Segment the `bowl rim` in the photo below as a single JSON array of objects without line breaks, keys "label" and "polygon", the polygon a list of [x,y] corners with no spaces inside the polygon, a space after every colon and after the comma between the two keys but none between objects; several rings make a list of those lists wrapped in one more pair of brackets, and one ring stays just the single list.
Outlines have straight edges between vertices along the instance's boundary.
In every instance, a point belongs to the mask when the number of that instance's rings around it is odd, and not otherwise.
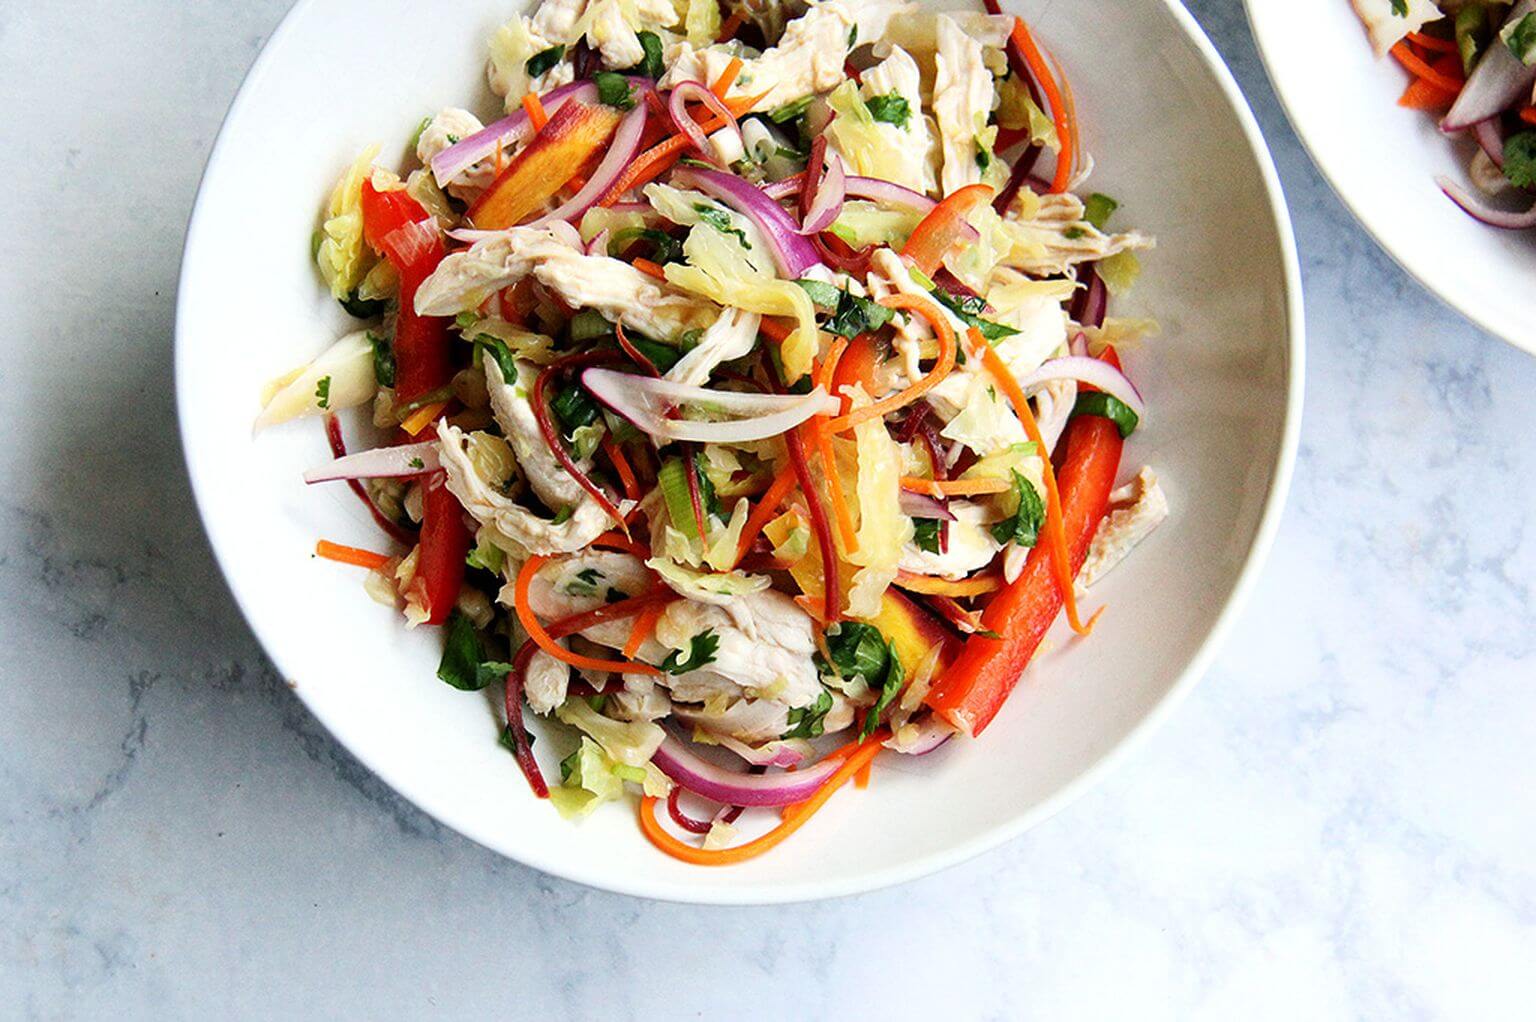
[{"label": "bowl rim", "polygon": [[[1491,335],[1526,353],[1536,354],[1536,337],[1526,325],[1508,315],[1463,297],[1447,278],[1434,274],[1421,257],[1388,242],[1382,223],[1373,218],[1344,182],[1344,176],[1329,150],[1315,142],[1306,118],[1300,114],[1298,99],[1288,83],[1290,79],[1276,70],[1281,65],[1273,48],[1273,38],[1262,32],[1255,14],[1257,0],[1243,0],[1246,18],[1268,80],[1293,131],[1324,180],[1355,220],[1389,258],[1425,290],[1450,309]],[[1369,49],[1362,49],[1362,56],[1369,56]]]},{"label": "bowl rim", "polygon": [[[294,690],[306,708],[349,753],[415,808],[483,847],[535,870],[596,889],[662,901],[717,905],[770,905],[840,898],[890,887],[949,869],[1004,844],[1054,816],[1116,768],[1160,726],[1203,678],[1255,587],[1279,529],[1299,449],[1305,378],[1305,322],[1302,278],[1290,214],[1274,160],[1255,117],[1230,70],[1199,23],[1178,0],[1160,0],[1206,64],[1232,110],[1259,171],[1279,243],[1285,295],[1286,331],[1286,393],[1280,439],[1257,528],[1224,607],[1169,690],[1106,754],[1048,798],[1025,813],[964,842],[905,863],[838,881],[804,881],[711,888],[574,869],[532,847],[509,851],[474,820],[447,815],[418,794],[414,779],[394,770],[387,758],[364,753],[350,741],[344,714],[323,714],[307,697],[304,685]],[[280,672],[291,678],[276,645],[267,643],[242,587],[232,575],[207,518],[208,499],[194,459],[184,359],[190,343],[186,338],[188,257],[198,236],[208,177],[221,156],[229,132],[279,45],[316,0],[297,0],[263,45],[226,112],[203,169],[184,237],[182,264],[178,276],[174,346],[178,426],[184,460],[198,512],[221,576],[253,635]]]}]

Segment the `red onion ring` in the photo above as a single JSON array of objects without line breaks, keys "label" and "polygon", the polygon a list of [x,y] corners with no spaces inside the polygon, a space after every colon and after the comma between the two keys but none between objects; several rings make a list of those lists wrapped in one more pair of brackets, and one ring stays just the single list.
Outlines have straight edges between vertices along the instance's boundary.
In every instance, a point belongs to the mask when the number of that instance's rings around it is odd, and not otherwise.
[{"label": "red onion ring", "polygon": [[379,448],[337,458],[331,462],[304,472],[303,479],[308,484],[344,480],[352,481],[371,478],[397,478],[417,476],[440,468],[438,444],[434,442],[423,442],[409,445]]},{"label": "red onion ring", "polygon": [[816,189],[814,197],[803,215],[803,221],[799,233],[803,235],[817,234],[829,228],[841,213],[845,202],[847,175],[841,159],[834,152],[827,160],[825,175]]},{"label": "red onion ring", "polygon": [[1018,381],[1021,389],[1028,391],[1058,380],[1072,380],[1089,385],[1108,394],[1124,403],[1139,416],[1144,415],[1146,404],[1140,393],[1127,376],[1109,362],[1087,356],[1065,356],[1047,361],[1034,372]]},{"label": "red onion ring", "polygon": [[903,489],[899,495],[900,510],[909,517],[931,519],[941,521],[955,521],[955,516],[942,501],[928,495],[914,492]]},{"label": "red onion ring", "polygon": [[1495,166],[1502,170],[1504,165],[1504,136],[1500,117],[1496,116],[1475,124],[1472,129],[1475,138],[1481,148]]},{"label": "red onion ring", "polygon": [[[1488,46],[1441,124],[1441,130],[1448,133],[1459,132],[1502,113],[1524,95],[1528,98],[1536,78],[1536,66],[1528,67],[1496,38],[1493,44]],[[1517,23],[1532,13],[1536,13],[1536,0],[1520,0],[1511,10],[1504,26]]]},{"label": "red onion ring", "polygon": [[609,239],[611,233],[609,229],[603,228],[587,245],[585,251],[588,256],[607,256]]},{"label": "red onion ring", "polygon": [[[430,168],[440,187],[445,187],[472,166],[494,153],[499,142],[504,149],[527,142],[534,133],[526,111],[519,110],[465,138],[434,156],[430,162]],[[597,96],[596,86],[590,81],[572,83],[550,90],[540,100],[546,113],[552,115],[568,100],[576,96],[589,101]]]},{"label": "red onion ring", "polygon": [[808,800],[842,764],[842,760],[825,760],[805,769],[789,773],[769,775],[735,773],[703,760],[669,734],[653,756],[652,762],[679,786],[693,793],[725,805],[754,807],[791,805]]},{"label": "red onion ring", "polygon": [[822,263],[815,249],[799,232],[799,226],[781,206],[757,187],[737,176],[723,172],[689,167],[674,173],[673,181],[680,187],[690,187],[705,193],[752,220],[763,233],[779,271],[787,279],[801,278],[808,268]]},{"label": "red onion ring", "polygon": [[1436,178],[1436,183],[1448,197],[1472,217],[1489,226],[1509,230],[1523,230],[1536,227],[1536,204],[1524,211],[1508,211],[1495,208],[1469,192],[1451,179],[1443,176]]},{"label": "red onion ring", "polygon": [[719,97],[698,81],[685,81],[675,85],[669,97],[667,109],[675,129],[681,134],[707,159],[723,169],[727,166],[712,150],[708,143],[708,137],[699,124],[688,112],[686,104],[690,100],[700,102],[738,138],[742,140],[742,131],[735,116]]},{"label": "red onion ring", "polygon": [[[384,515],[371,498],[362,484],[355,479],[347,480],[349,487],[368,509],[376,524],[390,537],[407,546],[413,546],[418,540],[418,534],[413,530],[408,529]],[[347,450],[339,420],[335,414],[328,414],[325,419],[325,424],[328,444],[335,458],[339,460],[347,457]]]},{"label": "red onion ring", "polygon": [[713,821],[700,821],[686,815],[681,809],[679,801],[683,788],[678,785],[673,787],[666,800],[668,812],[672,819],[681,829],[694,834],[705,835],[713,829]]},{"label": "red onion ring", "polygon": [[[819,414],[834,414],[841,404],[819,387],[804,395],[771,395],[715,390],[591,367],[582,374],[583,384],[598,401],[650,436],[663,439],[702,442],[745,442],[777,436]],[[665,417],[669,410],[683,404],[695,404],[749,416],[729,421],[711,422]]]}]

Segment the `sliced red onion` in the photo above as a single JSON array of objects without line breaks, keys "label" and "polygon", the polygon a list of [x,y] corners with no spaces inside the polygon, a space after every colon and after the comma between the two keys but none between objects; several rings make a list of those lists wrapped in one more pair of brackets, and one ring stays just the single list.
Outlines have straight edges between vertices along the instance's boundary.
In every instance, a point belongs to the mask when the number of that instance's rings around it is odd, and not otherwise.
[{"label": "sliced red onion", "polygon": [[1495,116],[1480,122],[1472,127],[1472,131],[1480,147],[1496,167],[1502,170],[1504,163],[1504,135],[1499,117]]},{"label": "sliced red onion", "polygon": [[1496,208],[1475,196],[1447,177],[1436,177],[1436,183],[1449,198],[1475,219],[1489,226],[1510,230],[1524,230],[1536,227],[1536,204],[1524,211],[1509,211]]},{"label": "sliced red onion", "polygon": [[1019,381],[1020,388],[1028,391],[1058,380],[1072,380],[1090,385],[1120,400],[1139,416],[1144,414],[1145,402],[1137,389],[1125,374],[1108,362],[1090,357],[1068,356],[1046,361],[1040,368]]},{"label": "sliced red onion", "polygon": [[803,770],[778,774],[743,774],[727,770],[698,757],[669,734],[652,757],[652,762],[679,786],[693,793],[723,804],[757,807],[785,806],[807,801],[842,764],[842,759],[825,760]]},{"label": "sliced red onion", "polygon": [[1070,353],[1074,356],[1085,357],[1089,355],[1089,345],[1087,335],[1080,331],[1071,339],[1069,346]]},{"label": "sliced red onion", "polygon": [[788,279],[801,278],[808,268],[822,264],[815,248],[798,233],[798,226],[786,210],[757,187],[733,174],[689,167],[676,173],[673,180],[678,186],[694,188],[722,202],[753,221],[763,233],[781,274]]},{"label": "sliced red onion", "polygon": [[[776,395],[715,390],[598,368],[589,368],[582,373],[582,383],[595,398],[653,438],[708,443],[741,443],[778,436],[818,414],[835,414],[841,403],[819,387],[805,395]],[[735,413],[748,417],[733,420],[712,422],[666,417],[674,408],[688,405]]]},{"label": "sliced red onion", "polygon": [[[499,142],[505,150],[527,142],[534,133],[526,111],[519,110],[465,138],[434,156],[429,165],[440,187],[445,187],[473,165],[494,154]],[[553,88],[540,99],[546,113],[552,115],[570,98],[578,96],[589,101],[597,96],[596,86],[588,80]]]},{"label": "sliced red onion", "polygon": [[701,126],[690,114],[686,106],[689,101],[701,102],[741,140],[742,134],[738,121],[727,106],[716,95],[700,82],[686,81],[677,84],[673,87],[668,104],[668,112],[675,129],[684,136],[704,157],[722,168],[726,166],[708,143],[708,137]]},{"label": "sliced red onion", "polygon": [[[1528,96],[1536,79],[1536,67],[1526,66],[1500,39],[1488,46],[1441,124],[1441,130],[1450,133],[1459,132],[1502,113],[1523,96]],[[1536,0],[1520,0],[1512,9],[1504,25],[1517,23],[1528,15],[1536,12]]]},{"label": "sliced red onion", "polygon": [[599,200],[622,174],[639,150],[641,139],[647,122],[647,105],[642,102],[636,104],[621,121],[608,145],[606,154],[582,189],[555,210],[532,222],[534,226],[562,222],[568,225],[579,218]]},{"label": "sliced red onion", "polygon": [[608,247],[611,231],[605,227],[586,245],[586,254],[590,256],[608,256]]},{"label": "sliced red onion", "polygon": [[929,495],[913,492],[903,489],[898,497],[901,511],[909,517],[931,519],[942,521],[953,521],[957,518],[948,508],[945,503]]},{"label": "sliced red onion", "polygon": [[775,200],[781,200],[799,194],[803,187],[803,174],[797,174],[776,182],[767,183],[762,186],[762,191],[771,198]]},{"label": "sliced red onion", "polygon": [[380,448],[345,456],[305,472],[303,478],[308,484],[347,479],[389,478],[414,476],[441,468],[437,443],[433,441],[408,445]]},{"label": "sliced red onion", "polygon": [[826,172],[816,192],[811,207],[806,211],[803,223],[798,232],[802,235],[817,234],[829,228],[842,211],[846,194],[847,175],[841,159],[835,154],[828,154],[826,162]]}]

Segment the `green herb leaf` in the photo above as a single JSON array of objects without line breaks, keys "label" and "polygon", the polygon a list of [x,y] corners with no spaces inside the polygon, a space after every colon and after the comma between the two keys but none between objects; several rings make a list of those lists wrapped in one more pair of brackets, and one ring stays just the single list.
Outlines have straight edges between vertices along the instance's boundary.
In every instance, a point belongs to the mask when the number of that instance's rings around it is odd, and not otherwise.
[{"label": "green herb leaf", "polygon": [[664,373],[671,369],[682,358],[683,352],[672,346],[636,334],[625,334],[630,344],[648,359],[659,370]]},{"label": "green herb leaf", "polygon": [[416,150],[423,134],[432,123],[433,117],[429,115],[423,118],[416,128],[410,141],[409,146],[412,151]]},{"label": "green herb leaf", "polygon": [[736,237],[741,247],[745,249],[751,248],[744,230],[736,225],[730,214],[720,207],[698,203],[693,207],[703,222],[723,234]]},{"label": "green herb leaf", "polygon": [[566,506],[557,510],[550,522],[553,526],[563,524],[573,516],[574,511],[571,506]]},{"label": "green herb leaf", "polygon": [[440,679],[454,688],[466,691],[478,691],[490,683],[479,678],[479,668],[485,657],[482,641],[474,625],[468,617],[456,610],[450,616],[445,629],[445,647],[437,673]]},{"label": "green herb leaf", "polygon": [[775,124],[784,124],[802,117],[815,98],[815,96],[807,96],[801,99],[784,105],[770,112],[767,117]]},{"label": "green herb leaf", "polygon": [[475,341],[475,345],[482,350],[483,355],[488,355],[494,358],[506,383],[515,383],[518,379],[518,372],[514,356],[510,349],[503,341],[488,334],[481,334]]},{"label": "green herb leaf", "polygon": [[1504,173],[1511,183],[1521,188],[1529,189],[1536,188],[1536,131],[1527,130],[1514,134],[1505,141],[1504,150]]},{"label": "green herb leaf", "polygon": [[652,261],[664,265],[670,262],[681,261],[683,257],[682,242],[661,230],[653,228],[630,227],[619,231],[610,238],[609,251],[623,255],[629,246],[636,241],[647,241],[653,248]]},{"label": "green herb leaf", "polygon": [[455,318],[455,327],[462,332],[470,330],[478,324],[484,318],[479,313],[472,311],[465,311],[458,314]]},{"label": "green herb leaf", "polygon": [[831,657],[831,667],[843,678],[862,677],[873,686],[886,670],[888,652],[885,638],[874,626],[860,622],[842,622],[829,629],[825,634],[828,651]]},{"label": "green herb leaf", "polygon": [[562,43],[538,52],[528,59],[525,64],[525,71],[531,77],[537,77],[547,72],[561,61],[565,54],[566,48]]},{"label": "green herb leaf", "polygon": [[378,386],[391,388],[395,385],[396,365],[391,343],[388,339],[369,331],[366,337],[371,344],[375,379]]},{"label": "green herb leaf", "polygon": [[915,531],[914,541],[919,549],[936,554],[940,553],[939,537],[941,525],[940,520],[918,518],[913,520]]},{"label": "green herb leaf", "polygon": [[792,709],[788,712],[789,729],[784,732],[781,739],[801,738],[806,740],[823,736],[826,716],[833,706],[833,698],[824,688],[814,704],[808,707]]},{"label": "green herb leaf", "polygon": [[502,683],[515,668],[511,663],[489,660],[478,663],[475,674],[476,689],[483,689],[493,684]]},{"label": "green herb leaf", "polygon": [[624,71],[623,74],[659,79],[663,74],[665,69],[663,61],[663,46],[658,34],[644,29],[637,34],[637,38],[641,45],[644,55],[640,62]]},{"label": "green herb leaf", "polygon": [[857,44],[858,34],[858,25],[854,24],[850,29],[847,39],[847,49],[851,50],[855,48]]},{"label": "green herb leaf", "polygon": [[1063,230],[1063,237],[1069,240],[1079,240],[1087,236],[1087,231],[1077,226],[1070,226]]},{"label": "green herb leaf", "polygon": [[1013,487],[1018,502],[1016,511],[1013,516],[992,526],[991,531],[994,538],[1000,543],[1013,542],[1022,547],[1034,547],[1038,541],[1039,531],[1043,526],[1045,518],[1045,505],[1035,488],[1021,473],[1016,470],[1012,472]]},{"label": "green herb leaf", "polygon": [[319,380],[317,386],[315,394],[317,401],[318,407],[322,409],[330,409],[329,396],[332,379],[332,377],[328,375]]},{"label": "green herb leaf", "polygon": [[1408,13],[1408,9],[1407,0],[1391,0],[1391,7],[1393,14],[1399,17],[1407,17]]},{"label": "green herb leaf", "polygon": [[979,313],[986,308],[985,300],[977,296],[953,295],[941,288],[934,287],[931,292],[936,299],[969,326],[975,327],[987,341],[994,343],[999,340],[1017,334],[1019,330],[981,317]]},{"label": "green herb leaf", "polygon": [[1501,36],[1512,53],[1524,64],[1529,65],[1536,61],[1536,13],[1526,15],[1518,22],[1502,31]]},{"label": "green herb leaf", "polygon": [[822,308],[835,311],[839,306],[844,292],[832,285],[821,281],[810,279],[799,279],[794,282],[805,291],[815,305]]},{"label": "green herb leaf", "polygon": [[592,79],[597,87],[599,100],[604,104],[622,111],[632,110],[636,104],[634,89],[623,75],[608,71],[603,71],[595,74]]},{"label": "green herb leaf", "polygon": [[905,674],[895,646],[892,642],[887,648],[887,662],[885,671],[878,685],[871,681],[871,688],[878,688],[879,694],[875,703],[866,714],[860,737],[866,739],[879,727],[881,717],[900,692],[905,682]]},{"label": "green herb leaf", "polygon": [[1109,219],[1119,207],[1119,203],[1112,198],[1101,193],[1092,193],[1084,204],[1085,210],[1083,219],[1100,230],[1104,230]]},{"label": "green herb leaf", "polygon": [[577,572],[574,578],[566,584],[565,591],[567,595],[579,597],[595,597],[598,593],[598,585],[605,577],[601,571],[595,568],[588,568]]},{"label": "green herb leaf", "polygon": [[359,297],[356,290],[338,302],[349,315],[359,319],[368,319],[373,318],[383,313],[387,306],[387,302],[382,299],[363,299]]},{"label": "green herb leaf", "polygon": [[910,105],[907,99],[895,92],[886,95],[872,97],[864,101],[866,106],[874,120],[892,124],[899,128],[905,129],[908,125],[911,115]]},{"label": "green herb leaf", "polygon": [[667,673],[677,675],[697,670],[714,661],[721,641],[712,628],[692,637],[687,660],[680,660],[681,651],[674,651],[665,658],[659,668]]},{"label": "green herb leaf", "polygon": [[614,335],[614,326],[601,313],[593,309],[585,309],[576,313],[569,322],[568,326],[571,342],[578,344]]},{"label": "green herb leaf", "polygon": [[1139,417],[1131,408],[1116,398],[1106,393],[1096,391],[1083,393],[1078,396],[1072,415],[1095,415],[1110,419],[1118,428],[1122,438],[1128,438],[1139,425]]},{"label": "green herb leaf", "polygon": [[982,173],[986,173],[990,167],[994,158],[992,153],[989,149],[978,142],[975,161],[979,169]]}]

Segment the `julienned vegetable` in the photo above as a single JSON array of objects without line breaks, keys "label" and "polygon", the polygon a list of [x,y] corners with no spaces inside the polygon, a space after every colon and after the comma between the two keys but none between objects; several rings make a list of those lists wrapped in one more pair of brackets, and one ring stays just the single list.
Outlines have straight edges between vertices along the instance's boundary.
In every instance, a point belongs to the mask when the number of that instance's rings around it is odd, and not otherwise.
[{"label": "julienned vegetable", "polygon": [[[1442,115],[1439,128],[1447,135],[1470,134],[1480,149],[1470,168],[1470,179],[1487,198],[1442,175],[1435,180],[1445,194],[1468,214],[1491,227],[1518,231],[1536,227],[1536,162],[1523,139],[1536,140],[1527,129],[1536,119],[1531,90],[1536,83],[1536,0],[1494,1],[1445,7],[1446,16],[1419,26],[1420,18],[1394,14],[1389,21],[1366,20],[1378,48],[1387,50],[1412,78],[1398,104]],[[1499,194],[1508,190],[1526,193],[1518,199]]]},{"label": "julienned vegetable", "polygon": [[[1106,317],[1151,239],[1118,224],[1115,199],[1069,191],[1089,169],[1064,68],[1020,21],[1007,36],[946,15],[913,10],[890,39],[857,39],[843,19],[875,24],[865,0],[813,1],[784,32],[816,71],[803,81],[760,53],[780,40],[755,17],[750,42],[733,38],[748,15],[731,0],[647,28],[517,19],[497,34],[490,78],[511,114],[484,129],[457,108],[427,119],[411,143],[428,167],[383,170],[368,150],[331,194],[318,261],[363,324],[309,364],[273,382],[262,423],[322,414],[334,460],[306,472],[307,483],[345,481],[395,546],[381,551],[319,540],[315,557],[367,570],[368,594],[401,610],[410,625],[443,625],[439,680],[458,691],[502,685],[501,740],[534,792],[571,818],[638,795],[641,831],[658,850],[693,864],[727,866],[767,852],[804,825],[851,778],[862,788],[883,749],[917,757],[990,723],[1056,617],[1086,636],[1077,575],[1091,544],[1099,576],[1165,511],[1161,497],[1100,527],[1124,442],[1150,412],[1113,348],[1147,327]],[[1536,144],[1480,126],[1479,137],[1516,179],[1536,160]],[[374,449],[348,454],[334,412],[358,407],[357,431],[380,430]],[[937,75],[932,48],[899,45],[932,38],[951,65]],[[1037,161],[1055,158],[1051,182],[1034,177]],[[535,745],[527,716],[547,718]]]}]

